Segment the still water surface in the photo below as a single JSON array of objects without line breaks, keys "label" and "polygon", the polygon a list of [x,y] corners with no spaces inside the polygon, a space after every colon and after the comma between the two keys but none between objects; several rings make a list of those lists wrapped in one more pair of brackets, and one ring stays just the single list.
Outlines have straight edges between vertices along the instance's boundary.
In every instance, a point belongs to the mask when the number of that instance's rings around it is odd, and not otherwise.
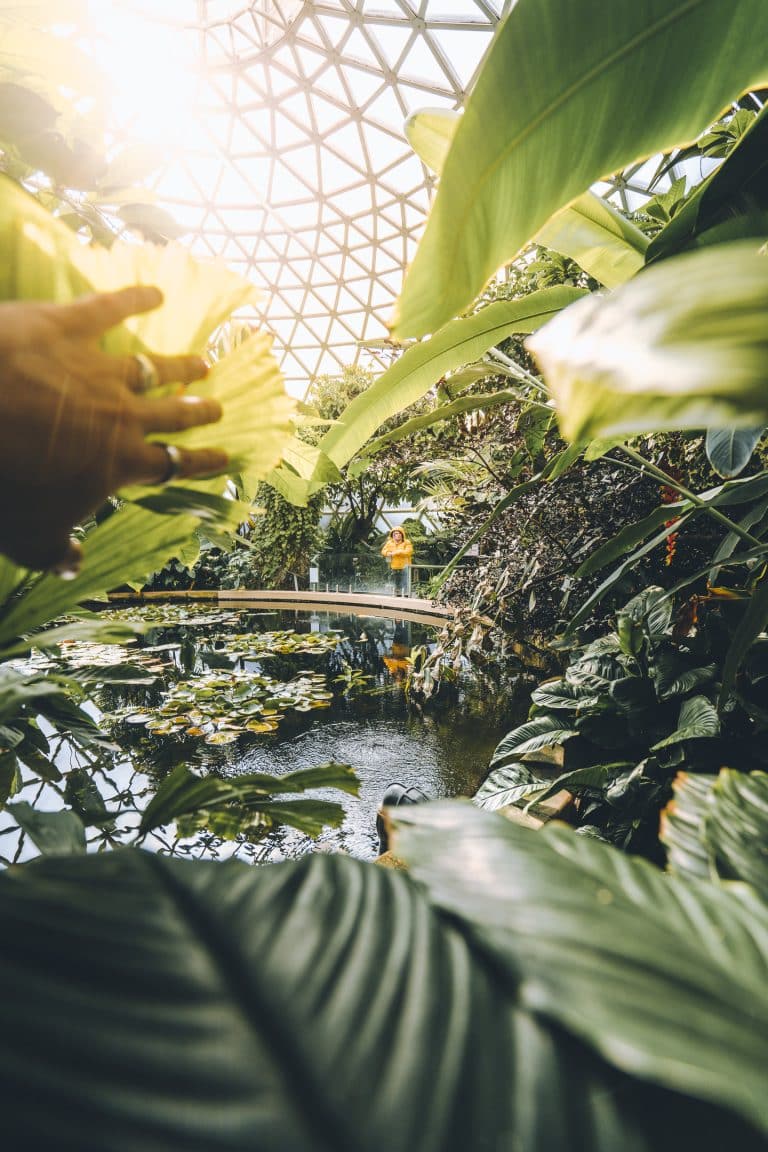
[{"label": "still water surface", "polygon": [[[395,782],[418,789],[430,797],[471,796],[484,778],[492,752],[501,737],[521,718],[526,706],[513,692],[490,686],[467,674],[423,709],[410,704],[403,689],[408,655],[414,645],[434,643],[434,630],[418,624],[379,618],[284,610],[279,612],[239,612],[226,626],[234,633],[292,629],[299,633],[338,631],[343,635],[331,653],[237,660],[237,668],[287,679],[306,667],[325,674],[335,696],[329,709],[300,714],[287,710],[276,733],[242,736],[226,747],[210,747],[198,740],[154,736],[118,721],[110,726],[110,716],[128,697],[114,688],[101,693],[102,721],[125,751],[99,761],[92,772],[108,807],[122,813],[116,824],[117,842],[132,843],[139,814],[167,771],[179,763],[230,777],[256,771],[278,775],[332,761],[352,765],[361,780],[359,798],[324,789],[306,795],[342,802],[346,814],[342,827],[324,830],[317,842],[290,828],[279,828],[255,845],[242,838],[233,842],[206,834],[182,841],[171,826],[146,838],[143,846],[173,854],[220,858],[235,855],[245,859],[275,861],[313,850],[344,851],[360,859],[377,856],[376,812],[388,787]],[[207,626],[157,624],[139,643],[155,649],[176,678],[214,666],[232,668],[232,659],[217,655]],[[13,846],[9,830],[0,830],[0,849],[5,862],[36,854],[30,843]],[[336,680],[352,669],[368,677],[363,690],[343,694],[343,683]],[[138,708],[159,701],[159,690],[130,689],[130,699]],[[37,787],[36,804],[47,809],[61,807],[60,796]],[[58,765],[64,772],[79,762],[69,747],[61,746]],[[28,785],[22,798],[34,799]]]}]

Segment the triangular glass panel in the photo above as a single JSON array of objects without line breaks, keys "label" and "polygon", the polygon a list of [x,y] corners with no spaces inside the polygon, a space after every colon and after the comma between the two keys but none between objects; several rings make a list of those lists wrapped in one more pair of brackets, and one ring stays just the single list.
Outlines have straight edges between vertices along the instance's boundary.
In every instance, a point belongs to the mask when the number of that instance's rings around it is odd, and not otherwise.
[{"label": "triangular glass panel", "polygon": [[450,21],[474,23],[489,23],[489,18],[483,10],[487,5],[487,0],[481,5],[476,3],[472,0],[427,0],[427,9],[425,14],[428,21]]},{"label": "triangular glass panel", "polygon": [[378,169],[398,160],[412,151],[402,131],[398,133],[386,131],[375,125],[364,122],[364,132],[370,158],[374,169]]},{"label": "triangular glass panel", "polygon": [[266,81],[265,88],[274,97],[282,97],[289,93],[298,90],[299,84],[295,70],[288,71],[272,62],[271,66],[266,71]]},{"label": "triangular glass panel", "polygon": [[429,33],[441,49],[460,82],[462,89],[466,91],[490,45],[492,36],[490,31],[450,30],[433,30]]},{"label": "triangular glass panel", "polygon": [[342,16],[333,15],[323,12],[317,12],[314,17],[315,23],[321,27],[327,37],[330,44],[336,49],[338,49],[350,27],[349,20]]},{"label": "triangular glass panel", "polygon": [[322,191],[324,195],[332,195],[337,192],[357,185],[360,181],[360,173],[352,168],[344,161],[340,159],[328,150],[321,150],[321,175]]},{"label": "triangular glass panel", "polygon": [[403,16],[403,10],[396,0],[365,0],[364,7],[364,13],[366,17],[371,17],[377,15],[394,16],[402,20]]},{"label": "triangular glass panel", "polygon": [[336,204],[338,208],[345,216],[353,218],[363,213],[370,213],[373,208],[373,199],[370,184],[347,188],[337,197]]},{"label": "triangular glass panel", "polygon": [[377,25],[367,28],[368,35],[375,39],[383,56],[391,68],[395,68],[403,55],[405,50],[414,34],[414,30],[409,27],[401,27],[389,25]]},{"label": "triangular glass panel", "polygon": [[358,180],[365,180],[368,173],[365,152],[359,126],[355,124],[346,123],[326,138],[325,147],[340,156],[358,169]]},{"label": "triangular glass panel", "polygon": [[344,55],[345,61],[356,61],[380,72],[382,67],[381,60],[376,54],[368,37],[358,29],[354,28],[344,46]]},{"label": "triangular glass panel", "polygon": [[321,135],[325,136],[326,134],[345,122],[347,117],[345,113],[338,105],[314,92],[311,99],[311,104],[314,111],[317,128]]},{"label": "triangular glass panel", "polygon": [[339,73],[345,78],[349,89],[353,96],[354,108],[363,108],[367,103],[382,87],[384,81],[380,72],[370,72],[361,67],[356,67],[352,64],[345,61],[339,68]]},{"label": "triangular glass panel", "polygon": [[300,69],[301,73],[308,78],[314,78],[327,67],[329,62],[327,55],[319,48],[310,48],[301,44],[295,44],[294,49],[297,58],[300,63]]},{"label": "triangular glass panel", "polygon": [[317,298],[324,309],[328,311],[335,310],[337,301],[338,291],[338,285],[328,285],[310,284],[310,292]]},{"label": "triangular glass panel", "polygon": [[[424,36],[420,36],[415,39],[399,68],[399,76],[403,78],[412,78],[428,84],[443,87],[445,82],[445,73],[426,41]],[[468,34],[462,33],[466,40],[472,39]]]},{"label": "triangular glass panel", "polygon": [[366,110],[366,118],[376,123],[392,129],[402,128],[406,115],[394,92],[390,87],[385,87],[380,94],[369,106]]}]

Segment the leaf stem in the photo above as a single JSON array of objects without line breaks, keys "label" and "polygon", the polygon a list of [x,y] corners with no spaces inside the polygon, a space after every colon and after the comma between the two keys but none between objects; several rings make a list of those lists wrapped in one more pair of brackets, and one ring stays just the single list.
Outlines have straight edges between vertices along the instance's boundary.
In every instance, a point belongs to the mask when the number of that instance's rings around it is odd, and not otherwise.
[{"label": "leaf stem", "polygon": [[764,543],[744,529],[738,524],[730,519],[718,509],[710,505],[688,489],[673,477],[659,468],[627,445],[620,445],[616,448],[626,455],[649,474],[666,486],[672,488],[691,503],[698,509],[705,512],[747,543],[754,547],[761,547]]}]

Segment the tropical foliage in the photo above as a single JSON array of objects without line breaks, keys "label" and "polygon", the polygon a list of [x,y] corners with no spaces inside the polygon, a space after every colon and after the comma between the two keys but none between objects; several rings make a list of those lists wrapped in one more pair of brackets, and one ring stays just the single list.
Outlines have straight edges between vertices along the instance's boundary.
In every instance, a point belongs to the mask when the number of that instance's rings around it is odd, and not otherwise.
[{"label": "tropical foliage", "polygon": [[[624,848],[658,857],[657,831],[660,808],[671,798],[672,781],[678,771],[712,773],[725,763],[743,771],[766,767],[766,716],[761,703],[768,677],[768,646],[764,639],[753,646],[735,691],[727,691],[724,708],[718,713],[725,654],[743,615],[743,605],[733,604],[730,617],[705,603],[696,605],[696,623],[685,609],[673,620],[673,599],[661,589],[649,588],[629,602],[617,616],[615,630],[573,650],[564,676],[541,683],[533,692],[529,720],[506,735],[497,748],[491,765],[518,770],[520,757],[525,755],[529,774],[540,750],[563,745],[566,770],[543,790],[539,779],[537,802],[565,788],[581,798],[579,823],[598,827],[600,833]],[[531,783],[530,779],[514,779],[513,786]]]},{"label": "tropical foliage", "polygon": [[[577,645],[564,674],[536,688],[533,715],[500,745],[485,806],[527,799],[537,771],[526,758],[555,743],[582,757],[553,784],[580,794],[584,823],[603,808],[602,830],[631,848],[676,781],[664,825],[670,875],[591,836],[556,827],[534,834],[469,804],[417,805],[395,813],[395,847],[410,875],[318,855],[274,869],[184,863],[132,851],[44,862],[0,876],[5,996],[0,1041],[7,1132],[32,1143],[91,1149],[124,1148],[461,1149],[472,1147],[679,1149],[765,1148],[768,1129],[765,1092],[768,924],[763,863],[754,845],[765,840],[765,505],[759,472],[700,495],[629,448],[621,457],[678,495],[605,546],[594,572],[619,560],[623,575],[677,530],[669,521],[708,517],[722,534],[702,573],[702,598],[673,620],[672,596],[650,588],[619,612],[615,632]],[[634,370],[665,358],[661,335],[675,347],[674,369],[648,400],[651,433],[664,426],[702,427],[738,410],[746,437],[764,423],[765,345],[757,335],[764,257],[748,254],[744,284],[729,244],[678,258],[674,253],[723,209],[714,193],[689,214],[680,187],[654,208],[651,244],[585,197],[593,181],[659,149],[689,144],[746,90],[765,81],[768,12],[763,1],[613,3],[595,24],[569,0],[520,0],[502,27],[444,161],[435,208],[400,302],[398,332],[422,336],[313,446],[296,433],[267,479],[298,504],[339,471],[381,425],[452,373],[491,354],[503,337],[532,331],[569,303],[558,324],[590,336],[574,365],[559,348],[556,386],[575,447],[510,487],[503,499],[516,500],[578,456],[588,435],[634,435],[645,381]],[[228,829],[238,808],[254,826],[283,816],[271,782],[252,774],[237,781],[200,780],[182,766],[168,778],[145,822],[177,817]],[[586,299],[588,284],[554,287],[463,315],[493,272],[540,233],[568,250],[545,271],[562,277],[579,258],[592,276],[605,256],[615,295]],[[167,536],[113,528],[149,511],[133,503],[96,527],[78,598],[141,566],[167,549]],[[7,645],[74,601],[43,581],[9,606],[0,635]],[[602,308],[646,335],[642,353],[619,374]],[[39,681],[17,686],[19,762],[33,744]],[[731,477],[750,442],[710,442],[710,459]],[[526,365],[496,358],[527,401],[539,383]],[[59,814],[40,838],[83,846],[71,816]],[[721,269],[717,315],[690,277]],[[737,172],[751,135],[736,125],[728,171]],[[93,797],[73,785],[70,805],[104,822]],[[701,148],[715,157],[727,148],[729,132],[712,129]],[[713,581],[734,564],[739,578],[730,597]],[[345,766],[325,765],[327,781],[352,788]],[[640,256],[659,265],[620,287]],[[4,569],[0,582],[10,595],[27,577]],[[719,387],[710,382],[710,364],[728,365]],[[322,812],[294,807],[295,817],[317,822]],[[33,826],[34,813],[17,805],[17,818]],[[578,253],[582,222],[591,256]],[[480,651],[485,623],[468,640]],[[657,276],[658,301],[642,285]],[[592,264],[599,230],[609,235]],[[13,787],[15,762],[0,764]]]},{"label": "tropical foliage", "polygon": [[[768,909],[750,883],[727,884],[670,875],[564,829],[534,834],[465,805],[444,803],[396,809],[395,848],[411,865],[412,876],[339,857],[316,856],[273,868],[168,860],[134,851],[41,863],[0,879],[0,911],[6,931],[4,968],[15,1011],[5,1011],[0,1052],[6,1085],[6,1131],[40,1141],[55,1127],[60,1144],[90,1149],[111,1147],[118,1116],[123,1146],[175,1148],[191,1140],[210,1149],[240,1149],[253,1145],[312,1150],[328,1147],[456,1150],[484,1144],[545,1150],[575,1142],[608,1152],[618,1144],[670,1152],[686,1140],[712,1152],[732,1142],[749,1151],[765,1147],[765,961]],[[68,1037],[66,1049],[49,1043],[52,1028]],[[83,1013],[110,1024],[83,1029]],[[388,1092],[371,1092],[371,1084],[392,1083]]]}]

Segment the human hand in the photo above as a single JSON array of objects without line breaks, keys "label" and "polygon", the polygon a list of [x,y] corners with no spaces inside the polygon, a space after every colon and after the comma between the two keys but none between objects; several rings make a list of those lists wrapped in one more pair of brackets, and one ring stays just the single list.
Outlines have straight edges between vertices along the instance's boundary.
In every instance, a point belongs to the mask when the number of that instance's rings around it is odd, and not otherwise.
[{"label": "human hand", "polygon": [[[148,285],[84,297],[65,305],[37,301],[0,303],[0,480],[4,505],[0,518],[0,550],[19,564],[33,568],[77,569],[80,549],[70,540],[71,529],[121,487],[137,483],[160,483],[167,479],[172,462],[163,444],[147,441],[149,433],[168,433],[217,421],[222,415],[218,401],[183,395],[151,399],[143,395],[145,373],[136,357],[112,357],[101,350],[97,341],[109,329],[130,316],[153,309],[163,301],[161,291]],[[183,386],[207,375],[207,365],[199,356],[150,356],[159,384],[177,383]],[[179,450],[174,475],[192,478],[220,471],[227,466],[227,454],[215,449]]]}]

